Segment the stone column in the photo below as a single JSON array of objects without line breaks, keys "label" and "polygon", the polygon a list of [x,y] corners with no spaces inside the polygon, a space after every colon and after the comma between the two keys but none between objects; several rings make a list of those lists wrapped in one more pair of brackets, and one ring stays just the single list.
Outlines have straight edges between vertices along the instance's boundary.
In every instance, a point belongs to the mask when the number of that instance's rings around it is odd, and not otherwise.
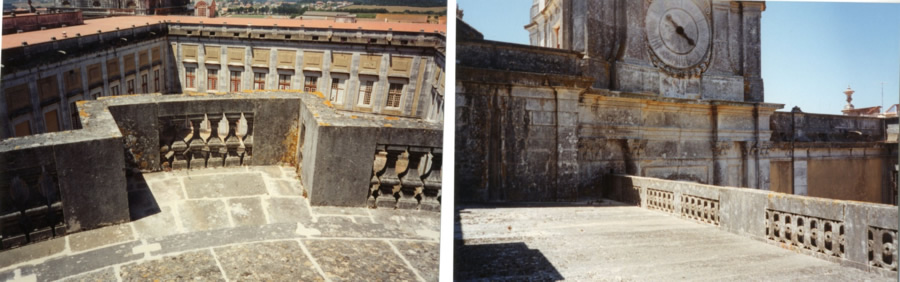
[{"label": "stone column", "polygon": [[558,201],[573,201],[577,199],[579,190],[588,187],[578,187],[578,177],[579,165],[577,156],[578,152],[577,144],[578,138],[577,134],[578,118],[578,99],[581,89],[573,88],[555,88],[556,108],[556,152],[557,156],[556,161],[556,174],[557,181],[556,185]]},{"label": "stone column", "polygon": [[728,157],[733,145],[733,141],[716,141],[712,143],[712,149],[714,158],[713,169],[714,174],[712,184],[720,186],[729,186],[727,179]]},{"label": "stone column", "polygon": [[765,4],[764,2],[742,2],[743,26],[743,66],[745,81],[745,87],[744,100],[748,102],[764,102],[763,83],[761,76],[760,41],[760,17]]},{"label": "stone column", "polygon": [[100,62],[101,68],[101,72],[103,80],[103,84],[102,88],[103,90],[104,96],[108,96],[111,94],[109,88],[108,74],[106,61],[106,57],[103,57]]},{"label": "stone column", "polygon": [[794,172],[793,175],[793,194],[798,195],[808,195],[807,184],[807,162],[809,155],[809,151],[805,149],[794,148],[795,159],[793,167]]},{"label": "stone column", "polygon": [[75,129],[75,123],[76,121],[72,119],[72,115],[68,97],[65,88],[64,82],[63,73],[59,72],[53,75],[57,78],[57,87],[60,99],[60,108],[61,106],[60,114],[63,115],[62,120],[64,124],[63,127],[66,129]]},{"label": "stone column", "polygon": [[32,134],[36,134],[45,133],[46,131],[43,114],[41,107],[39,94],[36,82],[38,78],[36,74],[32,75],[28,75],[32,78],[28,80],[28,84],[29,98],[31,100],[32,116],[30,123],[30,129]]}]

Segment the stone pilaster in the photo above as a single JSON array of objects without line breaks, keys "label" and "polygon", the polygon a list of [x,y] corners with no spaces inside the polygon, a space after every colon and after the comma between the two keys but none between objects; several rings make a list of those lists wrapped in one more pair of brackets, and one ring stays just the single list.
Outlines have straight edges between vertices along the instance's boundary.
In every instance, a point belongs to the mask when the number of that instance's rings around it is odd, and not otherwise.
[{"label": "stone pilaster", "polygon": [[761,68],[760,21],[761,13],[765,6],[764,2],[742,2],[743,28],[743,66],[745,81],[745,85],[744,100],[750,102],[764,102],[763,83],[761,76]]}]

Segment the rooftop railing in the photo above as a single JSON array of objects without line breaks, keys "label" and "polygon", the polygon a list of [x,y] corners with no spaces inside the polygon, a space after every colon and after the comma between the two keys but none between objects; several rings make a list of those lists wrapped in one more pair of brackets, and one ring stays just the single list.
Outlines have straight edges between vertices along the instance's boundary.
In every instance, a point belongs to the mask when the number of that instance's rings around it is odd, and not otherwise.
[{"label": "rooftop railing", "polygon": [[898,215],[896,206],[791,195],[745,188],[715,186],[693,183],[624,175],[611,175],[604,184],[604,197],[650,209],[669,213],[677,217],[692,220],[730,232],[822,259],[889,276],[896,277],[898,262],[897,243]]},{"label": "rooftop railing", "polygon": [[[440,209],[441,124],[415,119],[337,111],[320,93],[280,92],[251,92],[217,95],[201,93],[186,95],[143,95],[117,96],[78,103],[78,113],[83,129],[0,140],[0,163],[8,164],[0,173],[0,249],[7,249],[71,233],[130,221],[128,188],[133,179],[127,176],[144,172],[256,165],[286,165],[295,167],[312,205],[365,206],[370,197],[379,197],[378,207],[435,210]],[[377,166],[379,155],[392,159]],[[373,195],[373,181],[380,189]]]}]

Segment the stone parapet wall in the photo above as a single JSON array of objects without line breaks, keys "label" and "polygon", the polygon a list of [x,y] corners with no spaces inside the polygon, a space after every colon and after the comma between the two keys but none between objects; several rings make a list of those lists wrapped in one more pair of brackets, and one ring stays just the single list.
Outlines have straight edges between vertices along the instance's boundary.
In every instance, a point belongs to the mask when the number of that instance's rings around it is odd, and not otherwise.
[{"label": "stone parapet wall", "polygon": [[42,29],[43,28],[53,28],[83,24],[82,11],[71,11],[73,12],[22,15],[18,16],[3,17],[3,29],[2,34],[7,34],[16,33],[20,31],[25,32]]},{"label": "stone parapet wall", "polygon": [[890,276],[897,276],[897,210],[896,206],[800,196],[733,187],[726,187],[625,175],[613,175],[604,182],[603,195],[607,198],[651,209],[671,207],[663,210],[679,217],[711,225],[732,233],[748,237],[819,258]]},{"label": "stone parapet wall", "polygon": [[819,258],[890,276],[897,276],[897,242],[898,216],[896,206],[801,196],[732,187],[715,186],[693,183],[624,175],[611,175],[603,183],[603,197],[669,213],[679,217],[711,225],[723,230]]},{"label": "stone parapet wall", "polygon": [[524,45],[492,41],[485,40],[468,42],[457,45],[457,55],[458,65],[475,68],[520,72],[565,75],[581,75],[582,63],[582,54],[578,52],[557,49],[536,47]]},{"label": "stone parapet wall", "polygon": [[28,136],[0,141],[0,162],[4,165],[0,172],[0,246],[4,249],[71,233],[129,221],[128,202],[122,145],[123,137],[114,123],[113,116],[102,103],[81,103],[78,116],[84,129]]},{"label": "stone parapet wall", "polygon": [[439,210],[440,186],[440,164],[442,157],[443,132],[442,123],[428,122],[409,118],[385,116],[336,110],[333,106],[316,96],[307,95],[301,97],[298,166],[298,173],[313,205],[398,207]]},{"label": "stone parapet wall", "polygon": [[792,112],[775,112],[771,119],[771,125],[773,132],[771,141],[778,142],[790,142],[793,130],[794,142],[864,142],[885,141],[887,137],[885,132],[886,126],[886,119],[877,117],[865,117],[821,114],[803,113],[794,113],[794,122],[791,121]]}]

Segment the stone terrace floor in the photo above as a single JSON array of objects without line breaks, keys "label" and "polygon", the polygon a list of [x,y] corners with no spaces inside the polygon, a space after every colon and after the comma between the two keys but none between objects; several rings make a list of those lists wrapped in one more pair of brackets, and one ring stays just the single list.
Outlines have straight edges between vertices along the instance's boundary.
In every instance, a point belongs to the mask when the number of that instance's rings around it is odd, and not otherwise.
[{"label": "stone terrace floor", "polygon": [[691,280],[714,281],[854,281],[875,280],[896,281],[896,277],[890,278],[804,255],[762,242],[722,231],[715,228],[654,211],[604,201],[593,206],[535,206],[503,207],[457,206],[455,237],[455,279],[462,280],[512,281],[531,280],[616,281],[672,281]]},{"label": "stone terrace floor", "polygon": [[435,212],[408,210],[328,207],[311,207],[305,199],[293,168],[272,166],[210,169],[142,174],[147,183],[129,186],[132,217],[140,219],[124,224],[78,233],[6,251],[0,253],[0,280],[73,281],[173,281],[192,280],[239,281],[254,280],[281,281],[375,280],[390,281],[438,281],[440,216]]}]

